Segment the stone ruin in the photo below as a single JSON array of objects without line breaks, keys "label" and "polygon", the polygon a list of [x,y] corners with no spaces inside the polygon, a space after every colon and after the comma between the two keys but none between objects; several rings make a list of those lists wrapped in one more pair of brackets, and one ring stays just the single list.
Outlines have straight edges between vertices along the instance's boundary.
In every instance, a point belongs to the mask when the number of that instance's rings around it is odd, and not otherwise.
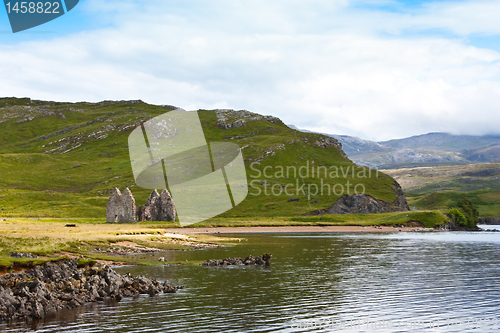
[{"label": "stone ruin", "polygon": [[176,213],[175,206],[172,198],[169,192],[165,189],[159,195],[157,190],[153,191],[147,200],[144,206],[138,206],[136,213],[136,217],[138,221],[174,221]]},{"label": "stone ruin", "polygon": [[107,203],[106,212],[107,222],[114,223],[131,223],[135,222],[136,209],[135,200],[131,192],[128,188],[124,190],[123,195],[119,189],[115,187],[112,191],[112,193]]},{"label": "stone ruin", "polygon": [[175,221],[176,211],[173,200],[169,192],[165,189],[159,194],[157,190],[153,191],[143,206],[136,206],[134,197],[129,189],[124,190],[123,195],[115,186],[107,203],[107,223],[134,223],[140,221]]}]

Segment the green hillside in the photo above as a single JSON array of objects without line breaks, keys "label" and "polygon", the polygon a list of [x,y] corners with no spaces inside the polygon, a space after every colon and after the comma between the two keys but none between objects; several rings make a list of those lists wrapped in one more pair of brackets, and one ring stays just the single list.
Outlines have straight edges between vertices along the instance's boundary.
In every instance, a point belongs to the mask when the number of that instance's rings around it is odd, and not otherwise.
[{"label": "green hillside", "polygon": [[[130,163],[127,143],[130,132],[143,122],[173,109],[173,107],[151,105],[138,101],[106,101],[98,103],[62,103],[10,98],[2,98],[0,104],[0,216],[36,216],[104,218],[106,204],[111,188],[115,186],[122,190],[129,186],[135,197],[137,204],[144,204],[150,192],[135,185]],[[231,141],[242,147],[249,184],[249,195],[240,205],[225,213],[224,217],[249,216],[293,216],[329,206],[342,194],[353,193],[356,184],[357,190],[387,201],[393,201],[395,196],[393,179],[387,175],[357,166],[348,159],[335,139],[318,134],[298,132],[289,128],[278,119],[245,111],[217,110],[199,110],[199,114],[207,141]],[[315,194],[316,186],[323,187],[323,193]],[[292,173],[301,170],[304,177]],[[265,168],[267,177],[259,175]],[[284,186],[292,196],[284,193]],[[292,198],[299,200],[288,202]]]},{"label": "green hillside", "polygon": [[450,207],[455,207],[457,203],[460,199],[466,198],[472,201],[476,206],[479,211],[481,217],[496,217],[500,216],[500,162],[495,163],[489,163],[433,167],[425,167],[383,170],[397,180],[401,185],[407,197],[409,205],[421,209],[446,209]]}]

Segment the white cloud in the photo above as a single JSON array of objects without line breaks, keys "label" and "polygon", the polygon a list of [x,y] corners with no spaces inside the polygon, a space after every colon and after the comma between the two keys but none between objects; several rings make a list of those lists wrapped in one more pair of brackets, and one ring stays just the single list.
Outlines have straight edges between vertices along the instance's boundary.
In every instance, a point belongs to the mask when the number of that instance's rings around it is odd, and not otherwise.
[{"label": "white cloud", "polygon": [[[100,19],[107,19],[115,26],[54,39],[0,47],[0,90],[4,96],[28,96],[33,98],[63,101],[97,101],[107,99],[142,99],[151,103],[177,105],[187,109],[206,108],[235,108],[275,115],[298,126],[330,133],[355,135],[364,138],[381,140],[436,131],[476,134],[499,132],[500,116],[500,54],[495,51],[468,46],[461,36],[453,39],[425,34],[408,36],[400,33],[409,29],[445,29],[457,34],[481,33],[496,34],[498,26],[491,24],[497,13],[481,14],[481,9],[495,10],[496,3],[488,1],[461,2],[429,5],[416,9],[416,14],[375,11],[348,6],[361,1],[257,1],[253,2],[237,1],[202,2],[198,1],[107,1],[89,0],[82,3],[82,9]],[[392,31],[398,35],[388,36],[377,34]],[[471,14],[468,20],[462,17],[467,11]]]}]

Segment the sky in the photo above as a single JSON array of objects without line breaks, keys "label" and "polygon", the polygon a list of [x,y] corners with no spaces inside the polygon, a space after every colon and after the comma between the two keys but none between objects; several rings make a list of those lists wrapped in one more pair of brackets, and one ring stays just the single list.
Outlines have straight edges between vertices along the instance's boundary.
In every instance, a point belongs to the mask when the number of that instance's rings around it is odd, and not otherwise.
[{"label": "sky", "polygon": [[226,108],[277,116],[287,124],[318,132],[348,135],[379,141],[433,132],[477,135],[500,134],[500,0],[482,0],[429,1],[419,0],[212,0],[82,0],[73,10],[53,21],[26,31],[12,34],[5,8],[0,7],[0,95],[69,102],[140,99],[151,104],[171,104],[188,110]]}]

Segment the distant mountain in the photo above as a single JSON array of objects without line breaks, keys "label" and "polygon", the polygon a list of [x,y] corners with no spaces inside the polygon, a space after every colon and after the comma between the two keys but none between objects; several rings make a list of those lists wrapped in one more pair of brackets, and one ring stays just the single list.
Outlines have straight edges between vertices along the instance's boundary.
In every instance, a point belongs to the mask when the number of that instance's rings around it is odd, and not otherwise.
[{"label": "distant mountain", "polygon": [[[457,165],[475,163],[495,162],[500,161],[500,135],[473,136],[469,135],[455,135],[447,133],[431,133],[399,139],[378,142],[366,140],[351,136],[321,133],[337,139],[342,145],[343,149],[352,161],[359,165],[363,165],[375,168],[384,169],[409,167],[424,166]],[[310,131],[300,130],[306,132]]]},{"label": "distant mountain", "polygon": [[473,149],[494,144],[500,144],[500,135],[493,136],[493,135],[480,136],[462,135],[456,135],[445,133],[435,133],[437,132],[414,136],[407,138],[379,142],[382,146],[399,149],[415,149],[422,148],[440,150],[451,152],[461,152],[468,149]]},{"label": "distant mountain", "polygon": [[[342,144],[342,148],[349,157],[357,155],[362,155],[377,152],[382,152],[390,150],[388,147],[385,147],[374,141],[360,139],[359,137],[355,137],[344,135],[340,135],[324,133],[320,133],[334,138]],[[312,131],[300,129],[293,125],[286,125],[290,128],[296,130],[306,133],[312,133]]]},{"label": "distant mountain", "polygon": [[470,149],[463,151],[463,153],[469,161],[481,163],[482,162],[499,161],[500,151],[500,144],[493,144],[488,146]]},{"label": "distant mountain", "polygon": [[370,154],[375,153],[381,153],[390,151],[390,148],[382,145],[376,142],[367,140],[360,139],[359,137],[353,137],[345,135],[335,135],[325,134],[334,138],[339,141],[342,145],[343,149],[349,157],[353,156]]}]

